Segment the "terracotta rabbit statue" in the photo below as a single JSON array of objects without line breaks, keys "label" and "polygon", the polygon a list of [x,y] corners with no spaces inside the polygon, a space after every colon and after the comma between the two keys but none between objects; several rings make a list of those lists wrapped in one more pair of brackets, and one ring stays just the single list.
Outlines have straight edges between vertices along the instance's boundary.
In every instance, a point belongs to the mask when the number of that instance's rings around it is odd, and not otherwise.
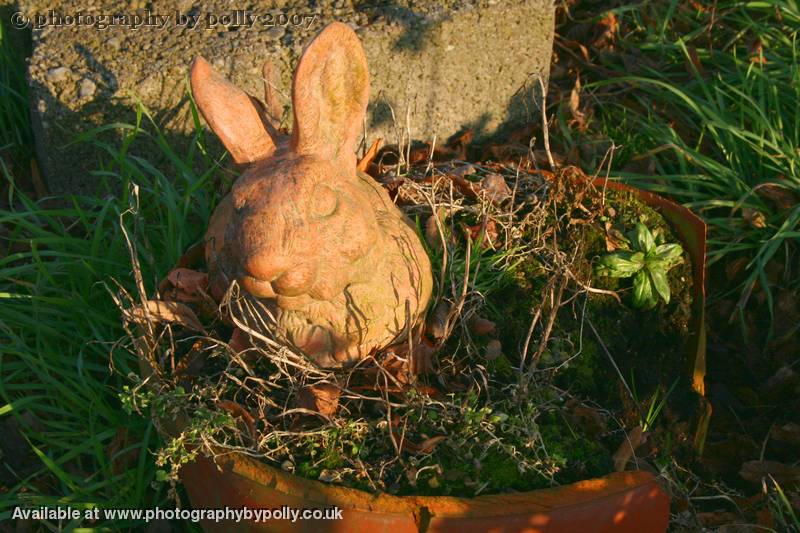
[{"label": "terracotta rabbit statue", "polygon": [[277,103],[269,86],[271,67],[265,64],[266,106],[216,74],[202,57],[196,58],[191,71],[191,87],[199,110],[237,163],[248,166],[213,213],[206,236],[206,253],[211,290],[218,299],[235,280],[249,297],[258,298],[276,319],[278,334],[322,367],[339,367],[366,357],[373,350],[403,340],[405,333],[420,322],[430,298],[432,285],[430,261],[413,227],[377,182],[357,170],[355,151],[366,110],[369,92],[369,76],[365,54],[355,33],[344,23],[331,23],[305,48],[294,73],[292,88],[294,123],[290,138],[279,133],[275,121]]}]

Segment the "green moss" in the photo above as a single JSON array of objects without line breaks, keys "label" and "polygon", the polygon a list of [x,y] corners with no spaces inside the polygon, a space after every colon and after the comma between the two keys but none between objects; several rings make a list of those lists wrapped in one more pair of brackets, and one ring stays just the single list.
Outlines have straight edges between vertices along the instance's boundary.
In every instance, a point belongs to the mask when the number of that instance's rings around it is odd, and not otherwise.
[{"label": "green moss", "polygon": [[571,339],[573,344],[581,346],[581,350],[577,357],[572,358],[564,367],[563,372],[569,375],[565,380],[568,384],[571,390],[584,391],[588,391],[598,384],[598,368],[606,365],[605,354],[601,353],[599,344],[587,336],[585,331],[582,340],[579,333],[573,334]]},{"label": "green moss", "polygon": [[486,458],[482,461],[481,473],[483,478],[487,481],[494,492],[508,490],[510,487],[518,490],[524,490],[525,484],[525,479],[522,475],[515,461],[506,455],[493,451],[488,454]]},{"label": "green moss", "polygon": [[297,465],[296,473],[301,476],[310,479],[317,479],[321,473],[321,469],[316,466],[310,461],[303,461]]},{"label": "green moss", "polygon": [[600,442],[577,431],[577,427],[572,429],[564,419],[554,419],[549,423],[541,425],[542,439],[548,452],[560,469],[556,477],[560,483],[568,483],[607,474],[612,468],[613,464],[609,450]]},{"label": "green moss", "polygon": [[515,375],[515,369],[509,360],[505,355],[501,354],[499,357],[487,362],[487,368],[492,375],[505,382],[512,380]]}]

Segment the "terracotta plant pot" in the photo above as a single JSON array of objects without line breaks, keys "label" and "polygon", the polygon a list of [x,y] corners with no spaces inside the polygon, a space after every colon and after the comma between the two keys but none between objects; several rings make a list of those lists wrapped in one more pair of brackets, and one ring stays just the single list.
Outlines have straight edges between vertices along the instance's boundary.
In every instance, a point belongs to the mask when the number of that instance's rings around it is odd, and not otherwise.
[{"label": "terracotta plant pot", "polygon": [[[213,460],[203,456],[181,468],[180,476],[194,509],[229,508],[274,509],[283,507],[315,509],[337,507],[342,510],[342,520],[272,520],[264,522],[203,522],[205,531],[290,531],[445,532],[497,531],[508,532],[658,532],[667,530],[669,515],[669,499],[650,473],[639,471],[616,473],[559,487],[512,494],[486,495],[473,498],[402,496],[371,493],[299,477],[241,454],[228,453]],[[701,219],[685,208],[651,193],[610,181],[598,180],[596,186],[633,192],[645,203],[659,211],[672,225],[692,259],[695,293],[686,370],[692,373],[694,389],[703,397],[705,368],[704,293],[705,263],[705,225]],[[701,451],[710,412],[704,400],[704,411],[698,418],[695,445]],[[167,425],[177,432],[183,424],[178,420]],[[146,362],[142,362],[145,373],[149,374]]]}]

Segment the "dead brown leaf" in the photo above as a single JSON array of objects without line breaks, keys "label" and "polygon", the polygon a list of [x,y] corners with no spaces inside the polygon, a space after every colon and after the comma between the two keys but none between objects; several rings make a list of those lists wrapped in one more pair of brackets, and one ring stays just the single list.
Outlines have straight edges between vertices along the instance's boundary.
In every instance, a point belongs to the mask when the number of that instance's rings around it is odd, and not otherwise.
[{"label": "dead brown leaf", "polygon": [[433,452],[438,444],[444,440],[446,436],[436,436],[424,440],[421,444],[416,444],[407,439],[403,439],[401,449],[412,453],[416,453],[429,454]]},{"label": "dead brown leaf", "polygon": [[443,397],[440,391],[434,387],[421,383],[415,383],[414,388],[418,392],[419,392],[429,397],[439,399]]},{"label": "dead brown leaf", "polygon": [[208,286],[208,277],[207,273],[197,271],[186,268],[176,268],[169,273],[166,279],[168,283],[176,290],[172,296],[178,301],[185,302],[195,302],[199,301],[203,298],[203,294],[207,292]]},{"label": "dead brown leaf", "polygon": [[432,249],[437,250],[442,249],[442,238],[439,230],[440,224],[443,228],[446,217],[446,211],[443,206],[439,206],[436,211],[428,217],[425,223],[424,234],[427,243]]},{"label": "dead brown leaf", "polygon": [[773,375],[765,381],[762,387],[762,392],[768,397],[773,397],[774,395],[786,392],[793,387],[800,384],[800,377],[789,365],[784,365],[777,369]]},{"label": "dead brown leaf", "polygon": [[464,164],[450,171],[450,174],[455,175],[453,176],[463,177],[474,174],[476,171],[476,167],[471,164]]},{"label": "dead brown leaf", "polygon": [[304,387],[298,393],[298,406],[310,410],[318,412],[324,416],[329,417],[333,416],[338,409],[341,392],[340,388],[335,385],[328,383],[320,383]]},{"label": "dead brown leaf", "polygon": [[489,173],[480,181],[480,194],[495,205],[499,205],[511,197],[512,192],[505,180],[503,176],[493,173]]},{"label": "dead brown leaf", "polygon": [[471,241],[477,241],[481,238],[481,233],[484,232],[484,237],[481,243],[484,248],[491,248],[496,244],[499,236],[497,228],[497,225],[494,220],[490,219],[486,221],[485,228],[483,224],[478,224],[467,227]]},{"label": "dead brown leaf", "polygon": [[[361,373],[362,377],[366,380],[367,384],[363,390],[386,390],[390,392],[401,392],[401,390],[391,385],[386,385],[384,373],[389,373],[399,384],[404,385],[409,383],[409,375],[408,342],[402,342],[386,348],[381,352],[383,356],[381,363],[380,368],[376,365],[368,365]],[[355,390],[358,388],[351,385],[351,389]]]},{"label": "dead brown leaf", "polygon": [[176,365],[174,373],[177,378],[192,378],[200,375],[205,365],[207,357],[206,344],[206,340],[198,339]]},{"label": "dead brown leaf", "polygon": [[231,338],[228,344],[231,349],[234,353],[240,353],[253,347],[249,337],[244,331],[237,327],[233,331]]},{"label": "dead brown leaf", "polygon": [[764,214],[757,210],[752,208],[746,207],[742,209],[742,215],[745,221],[752,227],[758,229],[762,229],[766,227],[766,220]]},{"label": "dead brown leaf", "polygon": [[607,422],[605,416],[597,410],[585,405],[575,399],[571,399],[566,402],[565,406],[569,411],[570,418],[572,418],[573,423],[586,430],[589,435],[594,436],[600,436],[607,432]]},{"label": "dead brown leaf", "polygon": [[740,465],[759,451],[759,445],[752,437],[738,433],[729,433],[722,439],[716,440],[706,443],[704,450],[702,461],[705,467],[710,471],[716,473],[728,471]]},{"label": "dead brown leaf", "polygon": [[789,465],[781,462],[765,460],[763,461],[753,460],[744,463],[739,471],[739,475],[744,479],[751,482],[760,484],[765,477],[772,476],[778,484],[785,488],[792,488],[796,486],[800,483],[800,466]]},{"label": "dead brown leaf", "polygon": [[788,210],[800,203],[800,195],[791,190],[784,187],[776,183],[766,183],[756,187],[755,190],[758,195],[773,204],[776,209],[781,210]]},{"label": "dead brown leaf", "polygon": [[790,444],[795,445],[800,449],[800,424],[791,422],[781,426],[774,426],[771,431],[771,437],[778,441]]},{"label": "dead brown leaf", "polygon": [[573,144],[567,153],[565,161],[566,165],[570,166],[574,166],[581,165],[580,147],[576,144]]},{"label": "dead brown leaf", "polygon": [[431,249],[436,250],[442,249],[442,243],[440,238],[439,227],[437,223],[437,219],[436,214],[432,214],[426,219],[424,230],[424,235],[426,242]]},{"label": "dead brown leaf", "polygon": [[442,300],[437,305],[426,322],[426,332],[434,339],[438,341],[443,339],[446,333],[447,322],[451,308],[449,302]]},{"label": "dead brown leaf", "polygon": [[256,438],[257,432],[256,434],[255,420],[249,411],[242,405],[236,402],[228,400],[221,400],[218,405],[221,408],[229,413],[235,418],[240,419],[244,423],[251,438]]},{"label": "dead brown leaf", "polygon": [[637,448],[643,444],[646,440],[646,435],[641,425],[635,427],[631,432],[627,434],[613,456],[615,471],[619,472],[624,471],[628,463],[633,456]]},{"label": "dead brown leaf", "polygon": [[434,436],[423,441],[419,446],[419,452],[421,453],[428,454],[432,453],[437,445],[441,442],[445,440],[445,436]]},{"label": "dead brown leaf", "polygon": [[749,59],[751,63],[766,64],[768,61],[764,55],[764,48],[763,44],[761,40],[757,38],[751,46],[749,52]]},{"label": "dead brown leaf", "polygon": [[608,11],[598,22],[598,26],[601,31],[599,36],[593,41],[592,46],[599,50],[608,49],[613,50],[617,35],[618,25],[618,20],[616,14],[612,11]]},{"label": "dead brown leaf", "polygon": [[495,322],[479,316],[473,316],[469,321],[468,325],[471,332],[477,335],[488,336],[494,336],[497,332],[497,327]]},{"label": "dead brown leaf", "polygon": [[773,515],[773,511],[768,507],[763,507],[756,511],[756,516],[758,524],[764,530],[775,531],[775,520]]},{"label": "dead brown leaf", "polygon": [[552,156],[554,162],[557,168],[563,166],[566,160],[565,156],[551,151],[549,155],[546,150],[538,150],[529,151],[529,155],[533,163],[538,167],[545,168],[549,168],[549,156]]},{"label": "dead brown leaf", "polygon": [[[486,150],[489,158],[499,161],[514,161],[516,162],[523,158],[527,157],[529,150],[529,146],[517,143],[505,143],[503,144],[497,144],[489,146]],[[547,163],[547,158],[543,160]]]},{"label": "dead brown leaf", "polygon": [[373,161],[378,153],[383,143],[383,138],[377,138],[372,144],[365,154],[363,158],[357,163],[357,170],[362,172],[366,172],[370,165]]},{"label": "dead brown leaf", "polygon": [[706,12],[711,8],[698,0],[689,0],[689,4],[699,13],[704,13]]},{"label": "dead brown leaf", "polygon": [[605,237],[606,249],[610,252],[628,246],[627,242],[628,242],[623,232],[616,228],[611,221],[606,221],[604,225],[605,229]]},{"label": "dead brown leaf", "polygon": [[417,375],[433,372],[433,361],[435,356],[438,352],[438,348],[427,340],[423,338],[418,342],[413,345],[413,350],[410,359],[410,364],[408,370],[411,375]]},{"label": "dead brown leaf", "polygon": [[449,376],[444,374],[439,377],[446,391],[451,392],[463,392],[467,390],[471,386],[463,376]]},{"label": "dead brown leaf", "polygon": [[465,154],[462,158],[460,151],[449,146],[444,146],[427,142],[429,143],[414,143],[406,155],[411,165],[415,165],[425,163],[429,161],[436,162],[442,162],[454,159],[466,159]]},{"label": "dead brown leaf", "polygon": [[407,155],[410,164],[414,165],[428,161],[432,154],[431,153],[430,145],[426,144],[422,144],[411,148]]},{"label": "dead brown leaf", "polygon": [[184,268],[197,269],[205,266],[205,244],[201,242],[190,247],[179,259],[176,265],[179,268]]},{"label": "dead brown leaf", "polygon": [[189,329],[200,332],[206,332],[193,310],[186,305],[182,303],[170,301],[149,300],[143,305],[138,305],[124,311],[125,318],[132,322],[140,324],[146,324],[148,315],[150,319],[156,322],[176,323]]},{"label": "dead brown leaf", "polygon": [[467,151],[469,146],[472,142],[474,137],[474,131],[471,129],[467,129],[450,137],[447,142],[446,146],[453,154],[453,159],[467,160]]},{"label": "dead brown leaf", "polygon": [[580,98],[581,86],[580,76],[577,76],[572,90],[570,94],[569,106],[572,117],[570,121],[570,126],[576,125],[579,132],[585,132],[588,126],[585,113],[581,109],[581,102]]},{"label": "dead brown leaf", "polygon": [[502,355],[502,345],[500,341],[496,339],[491,339],[487,344],[485,350],[485,358],[489,361],[496,359]]},{"label": "dead brown leaf", "polygon": [[478,183],[470,181],[461,176],[450,174],[445,174],[453,183],[459,192],[466,197],[474,199],[478,197],[478,193],[480,189],[480,185]]}]

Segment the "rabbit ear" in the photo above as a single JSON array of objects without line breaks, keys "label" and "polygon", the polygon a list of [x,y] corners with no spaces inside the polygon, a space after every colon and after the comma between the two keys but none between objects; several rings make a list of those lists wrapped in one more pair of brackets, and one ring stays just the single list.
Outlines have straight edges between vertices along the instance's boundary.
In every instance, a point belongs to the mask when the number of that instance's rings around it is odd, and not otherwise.
[{"label": "rabbit ear", "polygon": [[277,92],[275,89],[275,85],[278,75],[277,70],[269,59],[264,62],[262,69],[262,76],[264,83],[264,94],[265,112],[271,126],[277,129],[280,124],[282,113],[282,107],[277,97]]},{"label": "rabbit ear", "polygon": [[222,142],[236,163],[242,164],[264,159],[275,151],[276,146],[262,119],[259,102],[215,72],[204,58],[197,56],[191,69],[191,85],[194,98],[200,111],[214,132]]},{"label": "rabbit ear", "polygon": [[291,146],[295,152],[314,154],[324,158],[346,160],[355,165],[355,150],[365,113],[369,95],[369,74],[365,55],[361,43],[352,29],[344,23],[335,22],[328,25],[305,49],[300,59],[293,78],[292,96],[294,117]]}]

